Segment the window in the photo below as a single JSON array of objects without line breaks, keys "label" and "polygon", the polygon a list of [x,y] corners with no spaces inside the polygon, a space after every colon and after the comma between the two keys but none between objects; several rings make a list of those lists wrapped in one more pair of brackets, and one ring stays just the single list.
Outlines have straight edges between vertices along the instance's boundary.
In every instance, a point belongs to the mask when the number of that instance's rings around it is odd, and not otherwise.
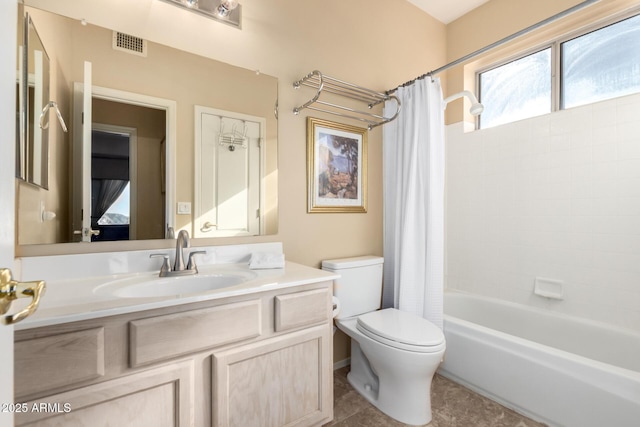
[{"label": "window", "polygon": [[[487,128],[547,113],[559,109],[569,108],[616,97],[640,92],[640,14],[568,39],[554,41],[549,47],[479,72],[477,76],[479,99],[485,108],[479,119],[479,128]],[[557,85],[553,83],[553,76],[557,76]],[[559,58],[558,65],[554,59]]]},{"label": "window", "polygon": [[98,221],[98,225],[124,225],[130,223],[130,185],[129,181],[116,200],[107,210]]},{"label": "window", "polygon": [[551,47],[521,58],[479,74],[480,100],[485,107],[480,119],[482,128],[490,127],[522,119],[544,114],[550,112],[552,107],[551,92]]},{"label": "window", "polygon": [[633,17],[562,43],[561,48],[561,84],[562,90],[561,94],[562,108],[569,108],[619,96],[640,92],[640,14]]}]

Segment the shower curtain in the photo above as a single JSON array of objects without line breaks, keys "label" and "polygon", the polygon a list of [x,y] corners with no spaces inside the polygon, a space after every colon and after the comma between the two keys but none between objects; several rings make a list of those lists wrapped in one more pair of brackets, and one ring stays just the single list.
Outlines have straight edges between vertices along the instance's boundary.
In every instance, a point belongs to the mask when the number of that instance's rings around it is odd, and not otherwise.
[{"label": "shower curtain", "polygon": [[[396,95],[401,101],[402,109],[397,119],[385,125],[383,131],[384,233],[384,274],[383,307],[395,307],[401,310],[411,312],[425,318],[441,328],[443,323],[444,251],[444,122],[442,92],[439,79],[426,78],[417,80],[414,84],[398,88]],[[396,101],[387,101],[384,109],[394,110]]]}]

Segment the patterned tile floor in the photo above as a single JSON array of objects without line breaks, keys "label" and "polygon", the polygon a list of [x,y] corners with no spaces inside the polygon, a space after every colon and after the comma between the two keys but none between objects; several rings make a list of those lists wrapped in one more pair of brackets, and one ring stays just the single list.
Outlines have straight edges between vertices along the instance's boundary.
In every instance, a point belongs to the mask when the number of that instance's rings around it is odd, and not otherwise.
[{"label": "patterned tile floor", "polygon": [[[432,392],[432,408],[433,418],[427,427],[539,427],[544,425],[524,417],[441,376],[436,374],[433,381]],[[387,416],[370,404],[351,387],[346,377],[350,367],[346,367],[335,371],[334,376],[334,421],[325,426],[346,427],[395,427],[406,425]]]}]

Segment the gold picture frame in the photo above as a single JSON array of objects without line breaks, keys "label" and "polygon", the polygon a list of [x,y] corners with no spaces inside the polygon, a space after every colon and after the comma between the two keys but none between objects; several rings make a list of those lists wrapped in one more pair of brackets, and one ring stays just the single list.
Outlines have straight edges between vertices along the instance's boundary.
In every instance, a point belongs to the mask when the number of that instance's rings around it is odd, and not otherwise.
[{"label": "gold picture frame", "polygon": [[320,119],[307,117],[307,163],[308,213],[367,213],[367,129]]}]

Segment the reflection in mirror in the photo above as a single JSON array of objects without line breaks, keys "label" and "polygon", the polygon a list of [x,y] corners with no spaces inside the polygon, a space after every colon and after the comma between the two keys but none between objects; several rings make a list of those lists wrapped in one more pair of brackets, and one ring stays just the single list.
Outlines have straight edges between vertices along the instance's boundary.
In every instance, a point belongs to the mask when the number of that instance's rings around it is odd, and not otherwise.
[{"label": "reflection in mirror", "polygon": [[260,207],[264,198],[262,183],[265,178],[262,174],[266,162],[264,146],[266,122],[263,118],[203,107],[196,106],[196,144],[195,179],[196,183],[195,200],[195,237],[216,237],[258,235],[265,226],[265,216]]},{"label": "reflection in mirror", "polygon": [[[187,229],[192,236],[274,234],[277,230],[277,121],[273,113],[277,97],[277,79],[200,56],[31,7],[25,5],[25,11],[33,15],[51,60],[51,97],[58,98],[63,116],[72,118],[73,123],[63,145],[58,143],[50,159],[50,182],[56,184],[47,192],[18,188],[18,245],[81,241],[163,239],[169,230]],[[199,234],[203,223],[217,224],[218,218],[202,220],[196,212],[195,187],[201,178],[194,173],[196,145],[196,105],[236,114],[256,117],[263,121],[260,138],[255,139],[261,150],[258,161],[243,159],[245,165],[258,170],[234,176],[224,173],[228,191],[236,191],[238,196],[211,194],[214,198],[242,200],[245,193],[257,194],[252,205],[243,204],[244,216],[260,217],[240,232]],[[85,62],[90,64],[90,91],[95,95],[89,103],[93,126],[89,134],[103,138],[102,142],[90,145],[92,153],[85,162],[75,153],[82,140],[82,114],[73,89],[85,81]],[[96,95],[101,91],[134,94],[137,99],[162,99],[175,105],[174,116],[152,102],[135,102],[137,108],[159,112],[163,123],[147,126],[134,121],[133,105],[124,105],[113,97]],[[92,189],[90,208],[81,208],[76,182],[88,163],[96,164],[96,176],[80,180]],[[42,221],[30,213],[42,204],[57,215],[53,220]],[[117,41],[134,37],[139,41],[140,51],[123,50]],[[200,163],[203,170],[213,171],[219,163]],[[85,226],[80,222],[88,209],[91,222]],[[119,120],[103,117],[104,112],[119,116]],[[212,135],[218,141],[220,135]]]},{"label": "reflection in mirror", "polygon": [[49,71],[50,61],[42,41],[39,36],[31,16],[27,13],[18,17],[22,34],[18,39],[23,41],[22,46],[18,47],[19,80],[18,87],[19,96],[17,101],[18,115],[17,121],[16,176],[30,183],[48,189],[48,148],[49,144],[48,135],[48,126],[42,124],[39,118],[49,103],[49,92],[50,80]]},{"label": "reflection in mirror", "polygon": [[92,102],[91,176],[91,228],[100,232],[92,237],[92,241],[104,241],[163,238],[165,234],[165,174],[163,156],[165,149],[165,130],[166,114],[163,110],[101,99],[93,97]]}]

